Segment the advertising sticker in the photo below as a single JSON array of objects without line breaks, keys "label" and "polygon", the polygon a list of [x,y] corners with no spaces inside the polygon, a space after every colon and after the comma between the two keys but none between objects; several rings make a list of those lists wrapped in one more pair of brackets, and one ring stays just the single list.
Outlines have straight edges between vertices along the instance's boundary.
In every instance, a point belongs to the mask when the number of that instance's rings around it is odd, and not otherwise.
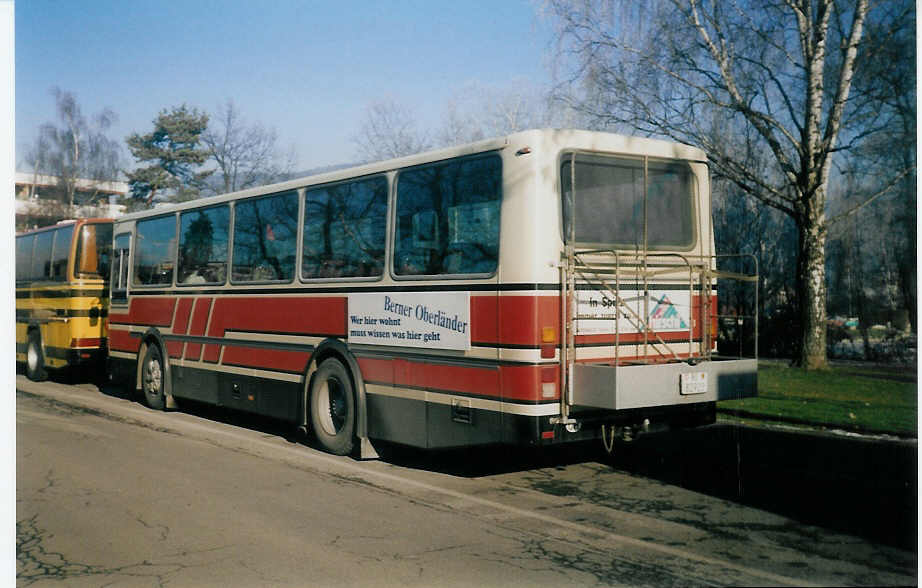
[{"label": "advertising sticker", "polygon": [[641,332],[646,305],[648,314],[647,319],[650,329],[656,332],[667,332],[688,331],[691,324],[690,297],[688,291],[651,291],[645,305],[644,292],[621,290],[621,308],[611,294],[598,291],[578,291],[577,296],[578,312],[581,318],[577,322],[577,334],[614,334],[616,319],[618,330],[621,334]]},{"label": "advertising sticker", "polygon": [[470,292],[425,292],[420,293],[358,293],[348,295],[348,338],[350,343],[433,348],[441,349],[470,350]]}]

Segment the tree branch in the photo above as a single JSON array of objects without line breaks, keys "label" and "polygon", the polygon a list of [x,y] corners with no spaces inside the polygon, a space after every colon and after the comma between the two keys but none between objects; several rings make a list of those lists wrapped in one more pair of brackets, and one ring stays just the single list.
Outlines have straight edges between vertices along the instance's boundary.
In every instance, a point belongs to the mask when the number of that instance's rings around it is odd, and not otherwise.
[{"label": "tree branch", "polygon": [[916,166],[914,165],[903,170],[891,179],[886,186],[860,203],[847,210],[842,212],[831,218],[827,221],[830,226],[853,215],[863,208],[889,192],[904,178],[915,170]]}]

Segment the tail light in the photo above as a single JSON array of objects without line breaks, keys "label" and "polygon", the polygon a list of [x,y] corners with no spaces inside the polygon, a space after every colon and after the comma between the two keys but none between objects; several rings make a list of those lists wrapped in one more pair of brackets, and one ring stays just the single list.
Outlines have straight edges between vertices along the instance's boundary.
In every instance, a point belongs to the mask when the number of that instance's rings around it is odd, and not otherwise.
[{"label": "tail light", "polygon": [[541,369],[541,394],[542,398],[555,398],[557,395],[557,366],[543,366]]},{"label": "tail light", "polygon": [[540,348],[541,352],[540,357],[544,359],[554,358],[556,355],[556,340],[557,342],[556,330],[552,327],[544,327],[542,330],[542,343]]}]

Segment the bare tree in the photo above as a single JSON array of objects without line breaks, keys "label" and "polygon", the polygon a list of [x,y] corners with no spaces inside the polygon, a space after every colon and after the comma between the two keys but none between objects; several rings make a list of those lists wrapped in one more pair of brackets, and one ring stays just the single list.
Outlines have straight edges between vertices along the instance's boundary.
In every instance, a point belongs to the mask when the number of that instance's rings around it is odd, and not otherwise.
[{"label": "bare tree", "polygon": [[294,149],[290,149],[287,154],[281,154],[277,146],[278,138],[275,129],[268,129],[259,124],[248,125],[232,100],[228,100],[219,110],[217,116],[211,117],[208,128],[202,135],[202,140],[211,152],[211,156],[218,166],[217,173],[210,177],[209,188],[216,193],[226,193],[285,180],[292,174],[294,165]]},{"label": "bare tree", "polygon": [[105,135],[117,118],[111,109],[106,108],[88,120],[83,114],[75,96],[70,92],[54,87],[51,92],[55,99],[57,115],[60,125],[46,123],[40,127],[39,134],[26,159],[35,174],[48,174],[56,179],[58,186],[58,199],[68,207],[68,214],[72,214],[78,189],[82,192],[89,192],[89,200],[94,200],[102,183],[117,179],[120,167],[121,153],[119,144]]},{"label": "bare tree", "polygon": [[358,131],[352,139],[357,149],[357,154],[363,161],[375,161],[406,156],[424,151],[431,147],[431,142],[425,133],[419,130],[415,116],[409,109],[392,99],[384,99],[370,104],[366,109]]},{"label": "bare tree", "polygon": [[[616,0],[550,0],[551,11],[559,24],[559,56],[571,64],[569,104],[593,117],[601,127],[627,125],[641,133],[663,136],[702,147],[709,154],[713,173],[732,182],[745,193],[793,218],[798,230],[797,285],[801,322],[799,362],[808,369],[826,366],[825,254],[828,225],[827,194],[835,157],[888,128],[891,122],[872,92],[852,92],[856,66],[874,50],[863,36],[868,21],[884,30],[898,30],[915,10],[910,0],[877,5],[872,12],[868,0],[766,0],[751,2],[708,0],[665,0],[654,3],[629,3]],[[746,166],[753,152],[771,153],[772,168],[758,174]],[[863,204],[892,189],[911,169],[896,169],[878,193],[868,195]],[[730,138],[712,133],[717,119],[735,134]]]},{"label": "bare tree", "polygon": [[41,175],[51,173],[48,164],[50,147],[48,139],[41,131],[24,157],[25,164],[32,170],[33,178],[29,188],[28,198],[31,199],[36,196],[36,189],[39,183],[39,179]]},{"label": "bare tree", "polygon": [[[850,187],[840,209],[860,218],[860,223],[869,225],[868,232],[883,239],[875,265],[879,267],[886,258],[885,274],[892,279],[883,287],[893,289],[897,303],[906,313],[913,331],[917,331],[917,305],[916,270],[917,264],[916,215],[916,49],[915,16],[913,12],[906,17],[905,26],[895,30],[873,24],[868,27],[868,36],[874,40],[875,51],[859,64],[856,86],[860,92],[876,96],[881,112],[886,114],[892,122],[885,133],[872,137],[852,153],[843,168]],[[891,183],[894,170],[912,169],[912,173],[906,175],[883,197],[866,208],[862,206],[870,195],[879,193]]]},{"label": "bare tree", "polygon": [[445,108],[441,125],[436,134],[436,143],[441,146],[461,144],[504,135],[524,130],[554,126],[573,126],[573,118],[562,103],[555,101],[550,92],[525,79],[517,78],[501,85],[469,84],[458,91]]},{"label": "bare tree", "polygon": [[445,105],[440,123],[430,129],[421,128],[412,110],[392,99],[374,102],[367,107],[358,132],[353,138],[359,158],[368,161],[405,156],[429,149],[469,143],[529,129],[572,123],[574,112],[567,109],[565,105],[552,99],[551,93],[524,79],[517,79],[498,85],[471,83],[458,89]]}]

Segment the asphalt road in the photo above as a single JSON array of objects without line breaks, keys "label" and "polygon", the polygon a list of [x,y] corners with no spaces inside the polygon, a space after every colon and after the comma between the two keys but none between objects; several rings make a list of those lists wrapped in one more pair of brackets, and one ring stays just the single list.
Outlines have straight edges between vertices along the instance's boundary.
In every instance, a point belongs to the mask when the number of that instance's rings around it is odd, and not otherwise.
[{"label": "asphalt road", "polygon": [[[644,442],[610,464],[585,446],[541,454],[491,450],[430,453],[382,447],[383,460],[364,462],[331,456],[290,438],[279,424],[202,407],[170,413],[152,412],[113,389],[101,391],[90,384],[33,383],[17,377],[17,584],[25,586],[282,586],[506,586],[916,584],[917,554],[898,533],[889,536],[873,526],[832,524],[826,506],[812,524],[777,493],[811,497],[827,491],[839,471],[860,470],[862,459],[874,460],[879,442],[859,457],[823,437],[800,438],[732,427]],[[887,488],[903,488],[886,513],[876,503],[855,505],[839,517],[852,521],[856,510],[871,509],[870,520],[902,513],[915,526],[915,504],[904,505],[905,492],[914,493],[915,475],[899,471],[900,458],[889,460],[903,481]],[[844,451],[851,457],[842,468],[812,461]],[[885,445],[891,455],[914,454],[915,444]],[[818,465],[821,474],[805,478],[803,473]],[[843,498],[855,496],[834,482]]]}]

